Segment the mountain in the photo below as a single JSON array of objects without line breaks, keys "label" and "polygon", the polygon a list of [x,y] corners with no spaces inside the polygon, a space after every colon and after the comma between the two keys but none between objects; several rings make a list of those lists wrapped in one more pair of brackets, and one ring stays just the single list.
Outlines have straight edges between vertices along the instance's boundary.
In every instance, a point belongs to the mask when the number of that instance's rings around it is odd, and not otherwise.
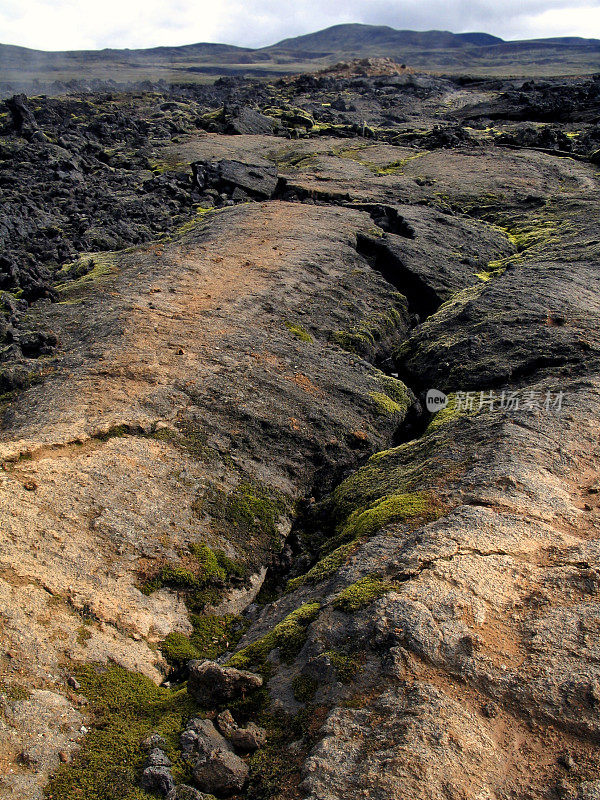
[{"label": "mountain", "polygon": [[490,44],[499,43],[504,40],[487,34],[476,33],[456,34],[446,31],[425,31],[397,30],[388,26],[377,26],[358,24],[345,24],[331,27],[318,32],[285,40],[265,49],[268,52],[285,52],[294,53],[319,52],[323,54],[346,52],[356,55],[380,55],[389,56],[400,49],[416,47],[430,49],[465,47],[474,44]]},{"label": "mountain", "polygon": [[336,62],[361,57],[390,57],[417,69],[455,74],[467,72],[474,75],[520,75],[524,76],[592,73],[598,71],[600,59],[600,40],[576,37],[507,41],[483,32],[466,32],[397,30],[391,27],[359,24],[344,24],[285,40],[260,49],[244,48],[226,44],[198,43],[182,46],[141,49],[105,49],[97,51],[46,52],[10,45],[0,45],[0,95],[16,92],[55,92],[63,90],[65,84],[86,88],[137,86],[145,82],[188,83],[206,83],[224,75],[245,75],[251,77],[276,77],[295,73],[316,71]]}]

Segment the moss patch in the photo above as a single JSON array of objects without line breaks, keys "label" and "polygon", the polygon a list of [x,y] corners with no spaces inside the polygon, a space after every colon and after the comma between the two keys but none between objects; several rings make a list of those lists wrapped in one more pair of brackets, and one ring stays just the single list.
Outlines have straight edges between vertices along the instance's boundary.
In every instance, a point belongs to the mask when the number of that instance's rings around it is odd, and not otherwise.
[{"label": "moss patch", "polygon": [[390,524],[409,521],[416,518],[429,521],[438,517],[438,511],[431,496],[425,492],[415,492],[413,493],[401,493],[384,496],[379,498],[365,509],[358,509],[351,514],[341,529],[340,534],[346,539],[354,539],[371,536]]},{"label": "moss patch", "polygon": [[348,542],[333,551],[319,561],[305,574],[292,579],[287,584],[286,591],[290,592],[305,584],[314,584],[326,579],[336,572],[338,568],[342,566],[357,546],[355,542]]},{"label": "moss patch", "polygon": [[299,325],[286,320],[284,323],[286,327],[295,337],[301,341],[308,343],[312,342],[313,340],[312,336],[303,328]]},{"label": "moss patch", "polygon": [[339,594],[334,600],[333,605],[335,608],[346,613],[353,613],[370,604],[394,587],[391,583],[375,576],[367,576],[350,585]]},{"label": "moss patch", "polygon": [[72,292],[84,288],[89,284],[117,273],[117,252],[98,252],[92,254],[84,255],[75,261],[66,265],[57,273],[57,277],[64,277],[66,282],[57,284],[56,289],[60,294],[68,296]]},{"label": "moss patch", "polygon": [[246,569],[232,560],[221,551],[212,549],[203,543],[190,544],[190,554],[180,563],[166,563],[153,575],[146,578],[141,587],[142,593],[149,595],[165,586],[184,592],[187,606],[193,611],[201,610],[206,604],[217,602],[230,586],[232,578],[243,579],[246,575]]},{"label": "moss patch", "polygon": [[458,402],[456,394],[453,393],[448,395],[448,403],[446,407],[434,415],[426,430],[426,434],[432,433],[438,430],[446,424],[462,417],[470,416],[476,411],[472,410],[458,408]]},{"label": "moss patch", "polygon": [[356,675],[360,668],[360,664],[358,660],[354,659],[347,655],[332,650],[325,653],[329,659],[336,673],[337,679],[343,683],[350,683]]},{"label": "moss patch", "polygon": [[45,791],[46,800],[148,800],[151,796],[139,788],[139,776],[145,755],[140,746],[141,741],[154,730],[163,736],[167,743],[167,752],[173,763],[175,781],[188,782],[190,777],[182,760],[178,745],[179,736],[187,720],[201,711],[184,690],[175,691],[156,686],[149,678],[114,665],[105,668],[88,664],[77,669],[76,674],[82,692],[89,700],[95,728],[84,738],[82,749],[76,753],[71,763],[62,765],[52,777]]},{"label": "moss patch", "polygon": [[318,687],[318,682],[314,679],[300,674],[295,676],[292,682],[292,688],[294,697],[298,702],[305,703],[312,701]]},{"label": "moss patch", "polygon": [[[377,346],[378,342],[394,333],[402,323],[402,317],[399,308],[393,307],[388,311],[384,313],[370,314],[363,323],[348,330],[342,330],[334,331],[331,335],[331,341],[346,351],[363,357],[372,355]],[[406,309],[406,298],[398,293],[396,301]]]},{"label": "moss patch", "polygon": [[189,660],[199,658],[215,659],[232,647],[236,646],[249,624],[240,618],[230,614],[221,616],[191,614],[190,619],[193,626],[193,632],[190,636],[174,631],[167,636],[160,646],[161,651],[170,664],[179,667]]},{"label": "moss patch", "polygon": [[216,487],[211,487],[194,501],[193,508],[198,517],[208,513],[211,520],[211,525],[217,534],[226,534],[230,539],[232,534],[237,534],[239,539],[247,544],[250,537],[257,536],[278,541],[277,523],[287,508],[283,495],[252,481],[244,481],[229,494]]},{"label": "moss patch", "polygon": [[279,648],[280,658],[285,662],[291,662],[301,649],[306,639],[307,633],[306,628],[318,617],[320,610],[320,602],[306,603],[292,612],[273,628],[268,634],[239,651],[228,661],[228,665],[238,668],[244,668],[263,663],[272,649]]}]

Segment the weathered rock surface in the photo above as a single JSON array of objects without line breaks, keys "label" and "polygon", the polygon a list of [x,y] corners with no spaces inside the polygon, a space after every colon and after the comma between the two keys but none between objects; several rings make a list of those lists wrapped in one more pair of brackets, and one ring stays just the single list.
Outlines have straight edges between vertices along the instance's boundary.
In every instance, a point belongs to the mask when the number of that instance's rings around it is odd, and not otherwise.
[{"label": "weathered rock surface", "polygon": [[[215,162],[196,162],[192,164],[194,180],[200,190],[212,189],[230,194],[237,199],[250,198],[261,199],[270,199],[274,194],[277,187],[278,179],[276,168],[271,165],[248,164],[240,161],[223,159]],[[244,194],[235,195],[236,191]]]},{"label": "weathered rock surface", "polygon": [[243,751],[253,751],[264,745],[266,742],[267,735],[264,729],[251,722],[246,727],[240,727],[235,721],[230,711],[226,710],[218,715],[216,722],[218,728],[224,737],[236,748]]},{"label": "weathered rock surface", "polygon": [[[123,771],[126,791],[148,788],[191,800],[205,792],[270,797],[280,788],[286,799],[409,798],[503,799],[592,798],[598,787],[598,532],[600,528],[597,419],[600,412],[598,244],[599,177],[587,155],[597,149],[595,81],[576,79],[564,112],[565,81],[542,87],[399,74],[362,77],[308,77],[276,86],[231,82],[183,96],[131,98],[133,124],[119,101],[104,100],[96,111],[78,99],[26,101],[35,125],[50,141],[24,136],[13,114],[2,146],[1,185],[33,186],[37,194],[11,190],[3,211],[2,390],[6,390],[0,435],[0,605],[2,614],[0,752],[3,797],[40,799],[48,774],[86,757],[85,728],[98,721],[70,679],[84,662],[113,662],[160,682],[169,668],[157,650],[174,633],[202,656],[191,664],[187,695],[179,686],[159,690],[200,706],[160,740],[156,718],[140,733],[138,771]],[[204,659],[206,615],[254,600],[266,574],[266,591],[238,622],[245,637],[217,662]],[[452,394],[448,408],[432,418],[423,409],[431,387]],[[45,236],[30,259],[23,244],[44,224]],[[89,247],[100,250],[61,270],[62,263]],[[241,124],[235,137],[203,130],[224,130],[229,118]],[[542,152],[567,146],[577,161]],[[200,546],[210,547],[214,561],[199,561]],[[220,730],[201,716],[211,709]]]},{"label": "weathered rock surface", "polygon": [[261,676],[250,672],[222,666],[213,661],[191,661],[188,665],[188,692],[201,706],[208,707],[216,706],[243,697],[262,686],[263,680]]},{"label": "weathered rock surface", "polygon": [[241,790],[247,781],[249,772],[248,766],[234,752],[226,740],[216,729],[210,720],[193,719],[181,736],[181,747],[184,758],[190,765],[195,782],[202,791],[224,795],[228,795]]}]

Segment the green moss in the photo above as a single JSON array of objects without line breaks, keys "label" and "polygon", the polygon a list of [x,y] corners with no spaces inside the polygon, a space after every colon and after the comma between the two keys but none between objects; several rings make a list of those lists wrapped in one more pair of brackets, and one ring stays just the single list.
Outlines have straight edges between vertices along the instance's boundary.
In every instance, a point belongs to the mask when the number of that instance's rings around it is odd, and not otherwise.
[{"label": "green moss", "polygon": [[316,619],[320,611],[320,602],[306,603],[292,612],[273,628],[273,630],[260,639],[247,646],[237,653],[228,661],[228,665],[239,668],[244,668],[264,662],[271,651],[279,647],[280,658],[286,662],[291,662],[301,649],[306,639],[308,625]]},{"label": "green moss", "polygon": [[173,773],[177,782],[189,782],[190,777],[178,747],[179,736],[187,720],[201,711],[184,689],[176,691],[157,686],[148,678],[114,665],[103,667],[88,664],[77,669],[75,673],[83,694],[87,697],[94,727],[83,741],[83,746],[75,755],[71,763],[62,765],[52,777],[45,791],[46,800],[145,800],[151,796],[139,788],[139,776],[145,755],[139,743],[154,730],[164,737],[167,743],[167,752],[173,763]]},{"label": "green moss", "polygon": [[283,495],[252,481],[245,481],[229,494],[215,487],[207,490],[193,502],[193,509],[199,515],[208,514],[211,519],[211,525],[216,533],[226,533],[230,538],[232,533],[242,537],[245,542],[253,536],[259,536],[278,541],[277,523],[285,510],[286,504]]},{"label": "green moss", "polygon": [[427,434],[433,433],[446,424],[462,417],[471,416],[475,410],[461,409],[458,408],[458,402],[456,394],[453,393],[448,395],[448,403],[446,407],[434,415],[425,432]]},{"label": "green moss", "polygon": [[57,276],[63,275],[67,278],[74,276],[75,280],[68,280],[63,283],[58,283],[55,287],[59,293],[67,296],[73,291],[85,288],[89,284],[111,276],[117,272],[117,262],[118,254],[114,252],[99,252],[91,254],[83,255],[75,261],[62,267]]},{"label": "green moss", "polygon": [[[267,742],[265,746],[258,749],[249,759],[250,774],[249,783],[245,796],[254,800],[271,800],[271,798],[290,798],[297,797],[297,787],[300,779],[303,762],[312,743],[312,738],[308,722],[311,716],[310,708],[294,716],[263,711],[256,719],[267,732]],[[289,747],[292,743],[303,741],[302,747],[296,746],[293,750]]]},{"label": "green moss", "polygon": [[411,162],[428,154],[428,151],[423,151],[388,164],[382,167],[374,167],[372,171],[377,175],[382,176],[387,175],[402,174],[406,165]]},{"label": "green moss", "polygon": [[378,413],[382,415],[401,414],[403,410],[401,406],[387,395],[382,392],[369,392],[369,396],[375,405]]},{"label": "green moss", "polygon": [[170,563],[162,566],[156,574],[145,581],[141,588],[142,593],[149,595],[165,586],[182,591],[185,595],[186,603],[191,610],[201,610],[206,604],[217,602],[226,591],[232,577],[239,579],[246,577],[246,569],[229,558],[221,551],[214,551],[204,543],[193,543],[189,547],[192,558],[185,565]]},{"label": "green moss", "polygon": [[300,674],[295,676],[292,682],[292,688],[294,697],[298,702],[305,703],[312,701],[318,687],[318,682],[314,679]]},{"label": "green moss", "polygon": [[314,119],[310,114],[301,108],[291,107],[278,108],[276,107],[268,107],[263,110],[263,114],[282,121],[284,125],[292,127],[310,129],[314,126]]},{"label": "green moss", "polygon": [[342,591],[334,600],[333,605],[335,608],[346,613],[353,613],[370,604],[394,587],[391,583],[375,576],[368,576],[355,582]]},{"label": "green moss", "polygon": [[343,683],[349,683],[354,679],[360,668],[360,663],[356,660],[347,655],[331,650],[325,653],[335,670],[337,679]]},{"label": "green moss", "polygon": [[290,322],[286,320],[284,324],[289,331],[298,339],[301,341],[309,343],[313,341],[312,336],[303,328],[299,325]]},{"label": "green moss", "polygon": [[347,331],[339,330],[332,333],[331,337],[331,341],[343,349],[357,355],[362,355],[369,351],[375,344],[374,338],[371,332],[367,330],[359,330]]},{"label": "green moss", "polygon": [[6,695],[9,700],[16,702],[28,700],[31,696],[31,691],[27,688],[21,685],[12,683],[13,684],[7,684],[4,680],[0,680],[0,694]]},{"label": "green moss", "polygon": [[195,659],[200,657],[200,653],[194,646],[188,636],[178,631],[173,631],[161,642],[160,649],[167,662],[172,665],[179,666],[190,660]]},{"label": "green moss", "polygon": [[451,465],[442,459],[432,447],[436,440],[429,436],[424,436],[392,449],[375,454],[363,466],[344,481],[336,488],[324,511],[336,525],[338,543],[349,538],[370,535],[384,525],[398,521],[429,521],[437,518],[444,512],[444,506],[429,489],[422,489],[424,482],[437,484],[446,474]]},{"label": "green moss", "polygon": [[350,515],[339,533],[346,539],[353,540],[359,538],[372,536],[380,530],[394,523],[404,522],[417,518],[428,521],[437,518],[439,512],[429,494],[424,492],[394,494],[381,497],[365,509],[358,509]]},{"label": "green moss", "polygon": [[154,174],[159,175],[170,172],[184,172],[189,171],[190,166],[188,162],[183,161],[175,155],[169,154],[168,158],[160,159],[149,159],[149,165],[151,170]]},{"label": "green moss", "polygon": [[290,580],[286,586],[286,591],[290,592],[307,583],[312,584],[320,582],[335,573],[339,567],[343,565],[352,552],[356,549],[356,542],[348,542],[333,551],[319,561],[305,574]]},{"label": "green moss", "polygon": [[166,236],[160,238],[162,242],[166,239],[172,240],[180,238],[196,228],[205,221],[207,216],[211,214],[222,213],[225,209],[217,209],[196,207],[194,217],[181,225],[172,233]]},{"label": "green moss", "polygon": [[396,297],[400,308],[392,307],[388,312],[375,313],[368,316],[363,323],[348,330],[339,330],[332,333],[330,338],[332,342],[347,351],[362,357],[372,355],[377,343],[394,333],[401,324],[403,318],[401,312],[406,310],[407,305],[406,298],[398,293]]},{"label": "green moss", "polygon": [[167,636],[160,646],[161,651],[169,663],[175,666],[180,666],[191,659],[200,658],[215,659],[237,644],[248,626],[247,622],[231,614],[220,616],[191,614],[190,618],[193,628],[193,633],[189,636],[179,632],[173,632]]}]

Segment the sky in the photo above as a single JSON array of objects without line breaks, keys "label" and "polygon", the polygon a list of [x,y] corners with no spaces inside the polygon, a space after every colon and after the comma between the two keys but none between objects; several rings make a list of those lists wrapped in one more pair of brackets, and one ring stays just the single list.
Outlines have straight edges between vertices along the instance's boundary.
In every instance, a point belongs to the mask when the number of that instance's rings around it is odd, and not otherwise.
[{"label": "sky", "polygon": [[509,40],[553,36],[579,36],[600,39],[600,0],[290,0],[160,0],[0,0],[0,42],[45,50],[120,48],[139,48],[163,45],[179,45],[200,42],[222,42],[252,47],[266,46],[287,37],[308,33],[339,23],[358,22],[418,30],[485,31]]}]

